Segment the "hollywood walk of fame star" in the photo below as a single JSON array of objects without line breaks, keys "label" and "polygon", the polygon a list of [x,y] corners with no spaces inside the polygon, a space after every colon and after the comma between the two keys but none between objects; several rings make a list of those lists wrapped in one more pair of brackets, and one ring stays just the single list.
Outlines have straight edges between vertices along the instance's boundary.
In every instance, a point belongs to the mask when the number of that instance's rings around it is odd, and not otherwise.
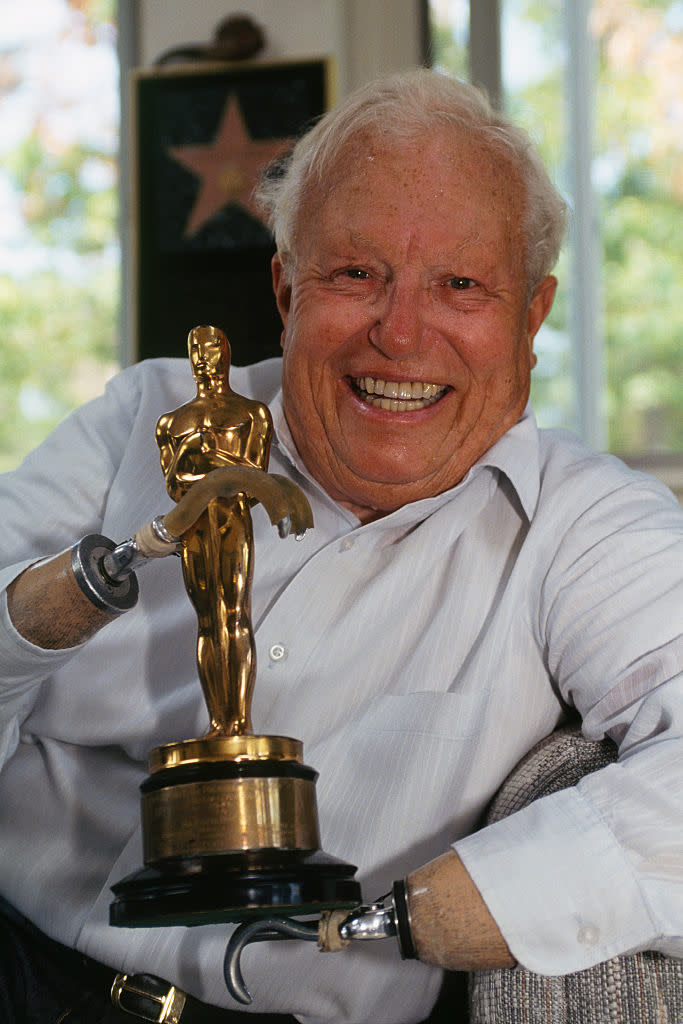
[{"label": "hollywood walk of fame star", "polygon": [[243,207],[250,215],[263,223],[263,219],[252,199],[252,191],[264,167],[291,147],[292,139],[253,140],[248,134],[237,97],[233,93],[227,100],[216,136],[211,143],[169,147],[170,156],[201,179],[200,189],[185,228],[185,237],[192,237],[227,204],[236,203]]}]

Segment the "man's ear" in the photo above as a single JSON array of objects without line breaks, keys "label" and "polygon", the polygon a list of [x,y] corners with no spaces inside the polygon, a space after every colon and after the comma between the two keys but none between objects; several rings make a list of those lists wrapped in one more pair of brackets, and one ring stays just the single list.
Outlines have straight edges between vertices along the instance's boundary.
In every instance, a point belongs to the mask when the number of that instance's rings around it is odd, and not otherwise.
[{"label": "man's ear", "polygon": [[552,275],[548,275],[541,282],[536,289],[527,309],[527,338],[533,367],[536,363],[536,357],[533,351],[533,341],[541,325],[551,310],[557,287],[557,278]]},{"label": "man's ear", "polygon": [[292,291],[288,273],[285,268],[280,254],[276,252],[271,261],[272,281],[277,307],[284,326],[286,327],[290,308]]}]

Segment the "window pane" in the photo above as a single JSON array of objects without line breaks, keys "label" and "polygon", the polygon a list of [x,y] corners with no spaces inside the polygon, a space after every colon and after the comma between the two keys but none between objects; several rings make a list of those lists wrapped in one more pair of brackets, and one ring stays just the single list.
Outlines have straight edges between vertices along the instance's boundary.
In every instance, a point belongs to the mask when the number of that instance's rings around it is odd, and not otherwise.
[{"label": "window pane", "polygon": [[596,108],[597,148],[593,178],[600,197],[604,263],[605,328],[610,448],[620,453],[681,451],[683,439],[683,181],[683,3],[664,0],[631,0],[627,3],[594,0],[590,26],[598,46],[599,60]]},{"label": "window pane", "polygon": [[4,3],[0,29],[0,115],[4,129],[0,141],[0,215],[3,225],[0,259],[0,469],[11,469],[67,412],[101,391],[106,378],[117,368],[119,275],[120,258],[117,225],[118,73],[115,26],[115,0],[34,0],[30,3]]},{"label": "window pane", "polygon": [[429,18],[430,52],[431,65],[438,70],[449,73],[464,80],[468,78],[469,6],[469,0],[430,0],[428,14]]},{"label": "window pane", "polygon": [[[566,195],[567,120],[566,115],[565,80],[568,55],[564,27],[563,0],[506,0],[502,3],[501,46],[503,92],[506,112],[528,131],[540,150],[554,183]],[[569,238],[565,243],[556,272],[559,285],[552,311],[536,337],[535,348],[538,361],[532,375],[532,401],[540,426],[579,430],[575,389],[575,357],[571,337],[571,242]]]},{"label": "window pane", "polygon": [[[680,230],[683,193],[683,100],[683,2],[668,0],[593,0],[588,27],[596,45],[595,139],[591,175],[597,198],[601,244],[600,263],[606,371],[604,403],[610,449],[625,455],[680,451],[683,438],[683,241]],[[567,146],[565,17],[567,0],[505,0],[503,7],[503,75],[507,108],[538,137],[546,160],[562,188]],[[538,340],[539,359],[532,394],[541,423],[558,422],[577,429],[567,314],[570,303],[583,301],[572,293],[569,274],[571,243],[559,267],[561,290],[549,324],[558,334],[542,332]],[[586,339],[575,338],[572,350]]]}]

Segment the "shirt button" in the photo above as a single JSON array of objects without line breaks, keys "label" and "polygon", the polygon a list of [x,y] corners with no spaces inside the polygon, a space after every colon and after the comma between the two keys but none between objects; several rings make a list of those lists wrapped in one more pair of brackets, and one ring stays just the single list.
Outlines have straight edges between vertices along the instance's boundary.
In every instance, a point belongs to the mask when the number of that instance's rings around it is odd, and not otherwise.
[{"label": "shirt button", "polygon": [[269,651],[269,655],[272,661],[278,661],[283,659],[286,654],[286,649],[281,643],[277,643],[272,645]]},{"label": "shirt button", "polygon": [[345,552],[353,548],[355,544],[354,537],[348,536],[341,541],[339,548],[340,552]]},{"label": "shirt button", "polygon": [[592,925],[585,925],[580,928],[577,935],[577,939],[580,944],[590,946],[594,945],[598,942],[599,936],[599,929]]}]

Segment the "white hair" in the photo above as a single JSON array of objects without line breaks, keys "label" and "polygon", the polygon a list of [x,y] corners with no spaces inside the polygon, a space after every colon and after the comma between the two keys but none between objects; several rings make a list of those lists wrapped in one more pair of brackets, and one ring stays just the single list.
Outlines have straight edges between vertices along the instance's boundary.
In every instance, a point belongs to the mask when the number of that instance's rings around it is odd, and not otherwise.
[{"label": "white hair", "polygon": [[566,226],[566,204],[552,183],[541,158],[526,132],[493,109],[484,93],[475,87],[429,69],[416,69],[384,77],[363,86],[318,121],[315,126],[299,139],[289,154],[268,168],[256,193],[256,199],[266,215],[287,273],[296,254],[296,234],[299,210],[310,189],[326,179],[343,149],[364,135],[390,143],[396,140],[413,138],[436,128],[451,132],[455,138],[466,132],[471,132],[518,168],[525,190],[525,263],[529,297],[555,265]]}]

